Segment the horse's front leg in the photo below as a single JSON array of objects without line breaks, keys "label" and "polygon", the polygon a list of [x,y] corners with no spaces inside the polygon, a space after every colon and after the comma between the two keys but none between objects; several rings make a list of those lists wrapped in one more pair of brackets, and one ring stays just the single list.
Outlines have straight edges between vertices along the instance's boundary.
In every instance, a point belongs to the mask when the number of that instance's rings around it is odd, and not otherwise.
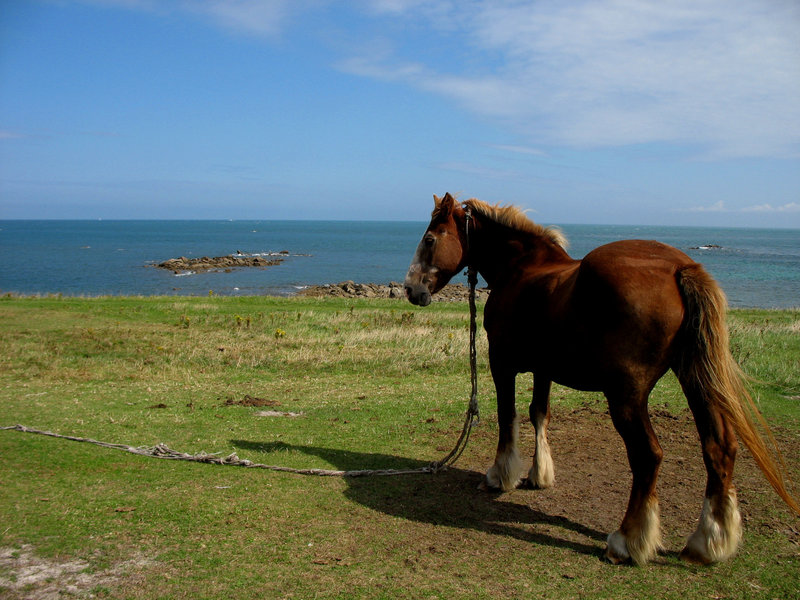
[{"label": "horse's front leg", "polygon": [[528,482],[531,487],[542,489],[552,487],[554,483],[554,468],[547,436],[547,429],[550,419],[550,398],[551,380],[547,378],[534,376],[534,383],[533,398],[529,410],[530,418],[535,430],[535,451],[533,459],[533,463],[528,475]]},{"label": "horse's front leg", "polygon": [[499,436],[495,462],[487,471],[485,485],[490,489],[496,489],[507,491],[515,488],[519,484],[523,468],[517,449],[518,431],[518,426],[515,403],[515,373],[506,369],[498,367],[498,361],[490,358],[493,378],[497,395],[497,407]]}]

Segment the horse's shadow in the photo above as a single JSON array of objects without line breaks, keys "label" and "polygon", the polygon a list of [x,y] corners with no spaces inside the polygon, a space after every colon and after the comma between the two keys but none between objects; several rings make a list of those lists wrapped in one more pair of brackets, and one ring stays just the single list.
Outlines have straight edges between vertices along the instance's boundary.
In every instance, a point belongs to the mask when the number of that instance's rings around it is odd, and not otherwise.
[{"label": "horse's shadow", "polygon": [[[346,497],[364,506],[385,514],[423,523],[468,529],[500,536],[506,536],[537,545],[563,548],[586,555],[601,556],[601,545],[581,541],[580,537],[605,542],[606,534],[562,516],[553,516],[530,507],[501,499],[503,495],[483,492],[477,489],[483,475],[477,472],[452,467],[436,474],[361,477],[346,477],[347,489],[344,493]],[[261,453],[270,453],[278,451],[294,451],[318,457],[340,470],[383,469],[414,469],[427,466],[426,462],[384,454],[362,453],[323,447],[291,445],[281,442],[265,443],[242,440],[230,440],[235,447]]]}]

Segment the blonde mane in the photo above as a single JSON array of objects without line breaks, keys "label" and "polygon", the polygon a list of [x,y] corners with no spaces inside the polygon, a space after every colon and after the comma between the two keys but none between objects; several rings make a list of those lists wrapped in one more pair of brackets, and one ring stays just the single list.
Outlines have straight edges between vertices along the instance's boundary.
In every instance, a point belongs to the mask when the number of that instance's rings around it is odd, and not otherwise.
[{"label": "blonde mane", "polygon": [[542,226],[530,220],[520,208],[512,205],[507,206],[491,205],[477,199],[469,199],[463,203],[477,213],[499,224],[515,230],[543,237],[560,247],[566,250],[568,246],[568,241],[565,235],[559,228]]}]

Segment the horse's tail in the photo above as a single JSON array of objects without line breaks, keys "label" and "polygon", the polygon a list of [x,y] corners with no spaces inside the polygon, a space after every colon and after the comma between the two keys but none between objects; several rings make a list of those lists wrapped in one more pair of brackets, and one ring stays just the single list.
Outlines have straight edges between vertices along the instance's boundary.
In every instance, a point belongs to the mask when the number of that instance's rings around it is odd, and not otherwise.
[{"label": "horse's tail", "polygon": [[[785,463],[769,428],[756,406],[745,384],[746,376],[731,355],[729,344],[729,335],[726,322],[727,300],[721,288],[700,264],[693,264],[680,268],[676,277],[684,299],[686,310],[683,327],[684,349],[675,370],[681,382],[688,382],[701,392],[706,402],[713,404],[733,427],[740,439],[748,449],[767,480],[782,499],[795,512],[800,515],[800,505],[786,489]],[[759,432],[760,427],[770,442],[771,449]]]}]

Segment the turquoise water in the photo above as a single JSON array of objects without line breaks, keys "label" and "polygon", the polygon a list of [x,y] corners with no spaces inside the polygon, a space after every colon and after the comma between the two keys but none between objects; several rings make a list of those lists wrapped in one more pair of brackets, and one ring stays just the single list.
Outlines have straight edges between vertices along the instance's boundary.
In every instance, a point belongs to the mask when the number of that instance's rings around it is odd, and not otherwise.
[{"label": "turquoise water", "polygon": [[[421,222],[303,221],[142,221],[0,221],[0,291],[24,294],[107,295],[207,295],[210,290],[222,295],[291,295],[304,286],[348,280],[379,283],[402,280],[426,224]],[[562,225],[570,241],[570,254],[578,259],[593,248],[607,242],[625,238],[656,239],[678,247],[703,264],[722,285],[732,306],[747,306],[780,308],[800,306],[800,230],[719,229],[715,228]],[[264,269],[241,269],[228,273],[214,272],[180,276],[147,265],[180,256],[219,256],[239,252],[246,254],[291,253],[281,265]]]}]

